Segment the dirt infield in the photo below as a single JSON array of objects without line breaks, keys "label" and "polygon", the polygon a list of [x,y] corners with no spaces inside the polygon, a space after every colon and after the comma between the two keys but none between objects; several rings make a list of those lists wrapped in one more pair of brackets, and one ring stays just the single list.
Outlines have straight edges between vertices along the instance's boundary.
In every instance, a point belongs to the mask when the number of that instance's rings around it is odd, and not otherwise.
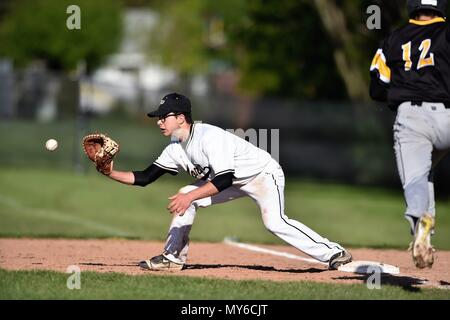
[{"label": "dirt infield", "polygon": [[[143,271],[137,266],[137,262],[160,253],[163,246],[160,242],[109,239],[105,240],[34,239],[0,239],[0,268],[11,270],[28,270],[41,269],[65,272],[69,265],[78,265],[82,271],[116,272],[134,275],[155,274],[161,275],[174,273]],[[338,271],[328,271],[325,265],[286,258],[263,253],[249,251],[222,243],[198,243],[191,243],[189,259],[185,270],[175,273],[176,275],[241,280],[302,281],[312,281],[334,283],[364,283],[368,276]],[[431,287],[450,288],[450,251],[438,251],[436,262],[432,269],[419,270],[413,266],[409,252],[396,250],[352,249],[354,260],[364,260],[377,261],[397,266],[401,269],[399,275],[382,275],[382,284],[390,284],[405,287]],[[301,255],[299,251],[289,246],[271,245],[259,245],[262,247],[297,255]]]}]

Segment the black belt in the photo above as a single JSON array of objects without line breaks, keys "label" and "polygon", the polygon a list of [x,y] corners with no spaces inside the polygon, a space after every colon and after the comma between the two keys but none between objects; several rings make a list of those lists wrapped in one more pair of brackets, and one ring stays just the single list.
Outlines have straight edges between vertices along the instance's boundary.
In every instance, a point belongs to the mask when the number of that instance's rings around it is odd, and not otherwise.
[{"label": "black belt", "polygon": [[[411,101],[411,105],[413,106],[417,106],[421,107],[423,102],[421,101]],[[442,102],[441,101],[442,105],[443,103],[446,109],[450,109],[450,102]]]}]

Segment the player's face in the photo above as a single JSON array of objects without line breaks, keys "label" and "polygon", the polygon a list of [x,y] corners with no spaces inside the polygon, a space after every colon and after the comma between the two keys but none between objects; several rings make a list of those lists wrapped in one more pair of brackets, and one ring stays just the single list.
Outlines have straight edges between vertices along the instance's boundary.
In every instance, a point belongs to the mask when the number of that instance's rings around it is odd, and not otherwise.
[{"label": "player's face", "polygon": [[160,128],[161,132],[164,136],[171,136],[175,130],[179,128],[179,124],[177,120],[178,116],[173,113],[172,113],[167,114],[167,115],[159,117],[157,124]]}]

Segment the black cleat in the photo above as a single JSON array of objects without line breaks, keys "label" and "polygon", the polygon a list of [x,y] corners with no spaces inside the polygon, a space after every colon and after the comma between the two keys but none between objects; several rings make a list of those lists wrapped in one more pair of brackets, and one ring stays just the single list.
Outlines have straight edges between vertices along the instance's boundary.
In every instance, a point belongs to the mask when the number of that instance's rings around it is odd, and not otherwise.
[{"label": "black cleat", "polygon": [[147,270],[160,271],[181,271],[183,268],[184,264],[178,264],[171,261],[161,254],[161,255],[156,256],[148,260],[140,261],[139,264],[140,267]]},{"label": "black cleat", "polygon": [[352,256],[348,251],[344,250],[342,251],[337,253],[330,258],[329,263],[329,270],[337,270],[339,266],[349,263],[352,261]]}]

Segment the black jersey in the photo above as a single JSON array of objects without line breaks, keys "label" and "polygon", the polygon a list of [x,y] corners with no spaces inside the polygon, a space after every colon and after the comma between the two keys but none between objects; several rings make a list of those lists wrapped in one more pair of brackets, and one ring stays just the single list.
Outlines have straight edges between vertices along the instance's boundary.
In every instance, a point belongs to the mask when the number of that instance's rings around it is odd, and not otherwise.
[{"label": "black jersey", "polygon": [[410,20],[408,25],[396,30],[383,41],[381,48],[377,50],[370,67],[371,75],[370,94],[373,99],[379,101],[387,101],[390,107],[394,108],[404,101],[431,102],[439,102],[450,103],[450,27],[443,18],[436,18],[428,21]]}]

